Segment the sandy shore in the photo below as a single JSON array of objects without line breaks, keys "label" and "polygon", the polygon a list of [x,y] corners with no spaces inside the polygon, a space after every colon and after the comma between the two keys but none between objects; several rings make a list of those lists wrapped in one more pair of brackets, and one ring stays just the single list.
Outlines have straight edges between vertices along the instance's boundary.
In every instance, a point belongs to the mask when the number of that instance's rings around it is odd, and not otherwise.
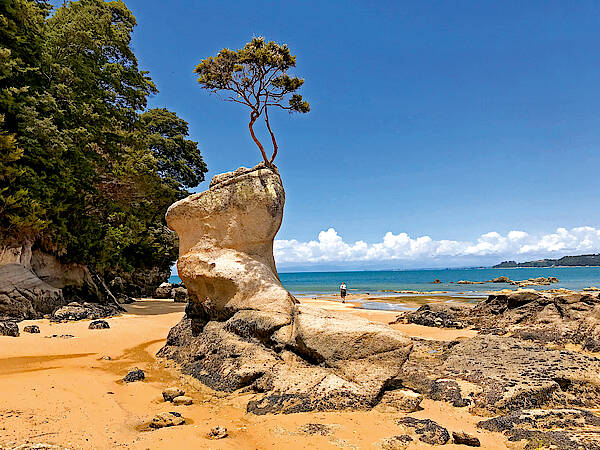
[{"label": "sandy shore", "polygon": [[[185,305],[166,300],[142,300],[128,306],[128,313],[108,320],[111,328],[107,330],[88,330],[89,321],[53,324],[46,320],[24,321],[19,326],[35,324],[41,328],[41,334],[22,333],[20,338],[0,337],[0,449],[11,448],[24,443],[47,443],[67,448],[104,449],[123,447],[136,449],[197,448],[227,449],[300,448],[379,448],[378,441],[404,432],[395,422],[403,413],[363,412],[336,412],[257,416],[245,414],[245,405],[253,394],[225,394],[212,391],[189,377],[180,374],[175,364],[155,358],[155,354],[164,343],[169,329],[181,319]],[[470,414],[466,408],[456,408],[446,403],[423,400],[422,410],[409,415],[418,418],[430,418],[452,431],[463,431],[476,435],[485,449],[507,448],[507,442],[502,435],[478,430],[475,425],[481,418]],[[343,304],[325,299],[300,300],[344,314],[354,314],[385,323],[393,321],[397,313],[356,309],[352,303]],[[407,335],[448,340],[471,336],[475,333],[468,330],[442,330],[414,325],[391,325]],[[179,411],[186,419],[187,425],[148,431],[147,425],[154,415],[164,411]],[[162,401],[161,390],[173,386],[181,387],[195,400],[191,406],[176,406]],[[125,384],[120,381],[130,368],[136,366],[146,371],[146,381]],[[328,435],[309,434],[301,428],[310,422],[328,425],[331,431]],[[216,441],[206,439],[206,433],[214,426],[227,427],[230,437]],[[418,441],[405,448],[432,448]],[[443,448],[467,448],[449,444]]]}]

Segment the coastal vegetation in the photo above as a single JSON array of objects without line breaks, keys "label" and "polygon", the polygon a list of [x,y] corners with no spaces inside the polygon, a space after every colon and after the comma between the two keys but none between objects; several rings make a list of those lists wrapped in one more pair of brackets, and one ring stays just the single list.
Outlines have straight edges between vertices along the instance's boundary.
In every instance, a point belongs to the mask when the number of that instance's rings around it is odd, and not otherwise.
[{"label": "coastal vegetation", "polygon": [[[198,81],[201,87],[216,94],[224,92],[224,100],[241,104],[247,106],[250,110],[249,130],[253,140],[259,149],[266,165],[271,166],[278,152],[278,144],[269,120],[269,107],[274,107],[291,112],[308,113],[311,105],[296,92],[304,83],[304,79],[288,75],[287,71],[296,66],[296,56],[291,54],[287,44],[280,45],[273,41],[267,42],[261,37],[255,37],[241,49],[235,51],[225,48],[215,57],[209,57],[201,61],[194,71],[199,75]],[[273,149],[272,154],[268,157],[263,145],[256,135],[254,129],[255,123],[260,117],[264,117],[265,125],[270,135]]]},{"label": "coastal vegetation", "polygon": [[46,0],[6,0],[0,4],[0,251],[27,243],[40,250],[57,256],[65,263],[78,262],[110,278],[138,270],[159,269],[166,274],[177,256],[177,239],[164,223],[164,212],[171,203],[188,195],[188,190],[203,181],[207,169],[196,143],[188,138],[188,123],[166,108],[147,109],[148,98],[158,91],[148,72],[140,69],[131,45],[136,18],[122,1],[83,0],[67,2],[55,9]]}]

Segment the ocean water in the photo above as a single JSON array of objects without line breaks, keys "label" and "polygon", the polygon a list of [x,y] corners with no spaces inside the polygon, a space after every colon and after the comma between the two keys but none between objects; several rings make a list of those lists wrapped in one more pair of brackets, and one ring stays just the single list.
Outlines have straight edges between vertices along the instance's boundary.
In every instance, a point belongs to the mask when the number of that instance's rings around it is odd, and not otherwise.
[{"label": "ocean water", "polygon": [[[381,292],[386,290],[441,291],[448,291],[449,295],[453,294],[480,297],[487,291],[516,287],[501,283],[491,283],[470,285],[456,284],[458,280],[484,281],[504,275],[513,280],[524,280],[530,278],[554,276],[560,281],[549,286],[531,287],[535,289],[563,288],[578,290],[592,286],[600,287],[600,267],[560,267],[553,268],[476,269],[464,269],[384,271],[312,272],[288,272],[278,273],[283,284],[292,294],[299,296],[312,296],[337,293],[341,283],[345,281],[350,293],[385,297],[399,294]],[[178,276],[172,276],[170,281],[174,283],[181,282]],[[436,285],[431,282],[437,278],[442,282]]]}]

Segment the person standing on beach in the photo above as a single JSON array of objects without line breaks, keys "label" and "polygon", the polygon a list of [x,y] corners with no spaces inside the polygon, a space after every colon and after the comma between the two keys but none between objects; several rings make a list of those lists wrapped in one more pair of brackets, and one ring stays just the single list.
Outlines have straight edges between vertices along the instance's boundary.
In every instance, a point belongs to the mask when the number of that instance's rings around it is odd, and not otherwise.
[{"label": "person standing on beach", "polygon": [[346,292],[347,290],[345,282],[341,282],[343,283],[340,286],[340,295],[342,299],[342,303],[345,303]]}]

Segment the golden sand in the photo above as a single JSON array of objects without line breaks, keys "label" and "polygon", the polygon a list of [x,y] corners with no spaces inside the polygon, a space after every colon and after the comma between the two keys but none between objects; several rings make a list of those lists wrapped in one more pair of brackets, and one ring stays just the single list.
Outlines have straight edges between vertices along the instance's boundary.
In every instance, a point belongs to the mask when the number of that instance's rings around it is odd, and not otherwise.
[{"label": "golden sand", "polygon": [[[245,414],[245,404],[254,394],[226,394],[213,391],[187,376],[181,375],[174,363],[156,358],[155,354],[165,342],[169,329],[181,319],[185,305],[166,300],[142,300],[128,306],[129,313],[107,320],[112,328],[105,330],[88,330],[89,321],[54,324],[46,320],[23,321],[19,324],[22,331],[24,325],[35,324],[41,328],[41,334],[22,333],[19,338],[0,337],[0,448],[9,448],[26,443],[46,443],[68,448],[95,449],[129,448],[150,449],[209,448],[213,449],[378,448],[381,439],[405,433],[394,421],[404,413],[362,412],[327,412],[258,416]],[[507,441],[502,435],[478,430],[474,425],[483,418],[469,414],[466,408],[455,408],[446,403],[423,400],[423,409],[410,415],[419,418],[429,418],[453,431],[464,431],[476,435],[485,449],[506,448]],[[372,320],[388,323],[396,318],[393,312],[361,310],[338,302],[302,299],[302,301],[337,311],[341,314],[356,314]],[[398,324],[393,327],[411,336],[449,340],[475,334],[468,330],[444,330]],[[150,431],[147,425],[154,415],[166,411],[178,411],[186,420],[186,425]],[[182,387],[194,400],[193,406],[179,406],[163,402],[161,391],[172,386]],[[120,381],[131,367],[139,367],[147,373],[145,381],[126,384]],[[309,435],[301,428],[309,422],[329,425],[331,432],[327,435]],[[209,441],[205,435],[215,426],[227,427],[229,438]],[[432,448],[426,444],[414,440],[407,448]],[[444,448],[466,448],[448,443]],[[46,336],[74,335],[72,338]]]}]

